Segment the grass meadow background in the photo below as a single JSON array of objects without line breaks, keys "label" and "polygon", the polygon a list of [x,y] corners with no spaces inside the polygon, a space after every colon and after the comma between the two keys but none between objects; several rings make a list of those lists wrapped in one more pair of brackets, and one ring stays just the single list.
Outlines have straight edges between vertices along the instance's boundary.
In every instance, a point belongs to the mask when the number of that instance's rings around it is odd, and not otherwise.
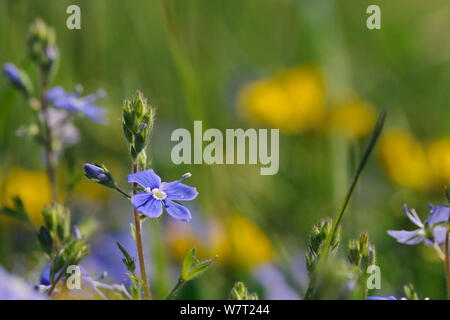
[{"label": "grass meadow background", "polygon": [[[403,203],[415,208],[423,219],[428,215],[428,203],[445,204],[443,189],[450,180],[450,45],[447,37],[450,26],[450,4],[446,0],[421,1],[417,0],[377,1],[330,0],[124,1],[114,0],[76,1],[81,9],[81,30],[67,30],[65,9],[75,1],[0,0],[0,63],[11,61],[36,76],[26,54],[26,39],[29,25],[39,16],[55,29],[60,53],[59,71],[54,81],[71,91],[78,82],[87,94],[103,87],[109,96],[100,104],[108,109],[108,125],[101,125],[78,118],[82,141],[65,152],[58,177],[63,187],[69,183],[71,175],[82,172],[83,162],[104,162],[124,188],[130,167],[120,121],[122,101],[140,89],[157,109],[157,117],[149,153],[153,167],[165,181],[175,180],[185,172],[193,172],[189,184],[197,187],[200,195],[190,205],[194,218],[189,225],[172,221],[168,215],[145,223],[153,291],[161,296],[173,285],[179,260],[192,245],[197,246],[201,259],[218,255],[217,263],[204,275],[181,291],[179,298],[205,299],[225,298],[234,281],[242,280],[263,298],[283,297],[291,295],[276,275],[264,273],[264,265],[280,271],[286,284],[302,293],[307,285],[304,257],[310,229],[321,217],[334,217],[365,146],[376,116],[383,109],[389,112],[384,134],[363,174],[343,221],[342,256],[349,239],[358,238],[361,231],[367,231],[377,250],[377,263],[381,269],[382,289],[371,294],[401,296],[403,284],[412,283],[422,297],[445,298],[445,271],[430,247],[400,245],[385,232],[389,229],[413,229],[402,210]],[[280,170],[273,176],[259,176],[259,165],[174,165],[171,161],[171,132],[178,127],[193,130],[193,120],[203,120],[203,128],[280,128]],[[34,143],[16,136],[16,130],[30,119],[31,113],[22,97],[0,79],[0,201],[6,204],[14,194],[21,194],[33,221],[39,225],[40,210],[49,196],[40,150]],[[120,239],[132,246],[128,226],[132,219],[130,206],[124,199],[82,178],[71,193],[62,190],[63,198],[70,205],[77,221],[94,223],[98,229],[91,236],[91,252],[85,267],[94,274],[106,270],[113,280],[120,280],[124,273],[114,239]],[[0,221],[0,264],[10,271],[37,283],[40,268],[45,264],[32,230],[3,217]],[[365,10],[371,3],[381,6],[381,30],[367,30]],[[284,101],[278,90],[293,92],[293,99]]]}]

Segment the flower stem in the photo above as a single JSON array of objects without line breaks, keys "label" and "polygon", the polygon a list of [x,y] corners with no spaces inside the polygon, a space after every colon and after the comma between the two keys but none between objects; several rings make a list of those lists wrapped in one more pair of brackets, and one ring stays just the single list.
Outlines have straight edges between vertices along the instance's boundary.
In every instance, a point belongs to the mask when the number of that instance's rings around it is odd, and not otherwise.
[{"label": "flower stem", "polygon": [[57,277],[53,282],[48,292],[48,296],[51,296],[53,292],[56,287],[56,286],[59,282],[60,281],[64,274],[63,270],[65,269],[63,268],[60,273]]},{"label": "flower stem", "polygon": [[352,195],[357,183],[359,178],[378,139],[382,130],[384,122],[386,116],[386,112],[384,110],[379,116],[371,137],[369,144],[365,152],[361,161],[353,178],[350,186],[347,192],[341,207],[333,224],[332,229],[330,233],[327,238],[320,260],[326,259],[328,254],[329,249],[331,242],[335,235],[337,229],[340,223],[346,208]]},{"label": "flower stem", "polygon": [[319,275],[328,257],[329,249],[334,238],[345,211],[350,200],[359,178],[377,142],[382,130],[386,116],[386,112],[382,110],[377,120],[368,145],[365,151],[346,194],[343,202],[335,220],[334,220],[331,231],[327,237],[321,254],[318,260],[315,272],[311,278],[308,289],[305,295],[305,299],[312,299],[314,296],[316,283],[317,283]]},{"label": "flower stem", "polygon": [[116,192],[117,191],[124,196],[129,199],[131,198],[129,194],[128,194],[124,191],[118,187],[115,187]]},{"label": "flower stem", "polygon": [[55,155],[53,150],[52,141],[52,135],[51,128],[49,124],[48,113],[48,102],[46,96],[47,87],[48,83],[48,76],[46,72],[41,68],[40,72],[41,82],[40,95],[42,122],[45,131],[43,145],[44,145],[45,161],[46,168],[48,179],[50,184],[51,192],[51,198],[54,203],[57,199],[56,174],[55,172],[56,170]]},{"label": "flower stem", "polygon": [[177,283],[174,287],[168,294],[164,299],[164,300],[168,300],[174,297],[178,290],[184,282],[180,278]]},{"label": "flower stem", "polygon": [[[141,278],[143,282],[144,291],[147,300],[151,299],[150,291],[147,279],[146,272],[144,257],[143,252],[142,240],[141,225],[142,221],[140,220],[139,215],[135,210],[133,210],[135,221],[136,237],[136,241],[139,261],[141,274]],[[137,173],[138,169],[138,165],[137,160],[133,165],[133,173]],[[135,182],[133,185],[133,194],[136,194],[137,185]]]}]

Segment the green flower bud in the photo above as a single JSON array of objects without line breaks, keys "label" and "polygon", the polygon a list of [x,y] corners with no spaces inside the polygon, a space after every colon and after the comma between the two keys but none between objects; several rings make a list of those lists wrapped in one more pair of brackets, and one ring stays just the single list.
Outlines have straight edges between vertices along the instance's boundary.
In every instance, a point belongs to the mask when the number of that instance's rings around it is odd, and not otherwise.
[{"label": "green flower bud", "polygon": [[[329,218],[325,220],[320,220],[318,224],[312,228],[312,230],[309,236],[309,244],[308,251],[306,255],[307,268],[309,272],[313,272],[316,264],[324,249],[327,239],[331,232],[332,226],[332,219]],[[335,254],[340,241],[340,228],[338,228],[335,233],[333,238],[330,244],[330,256]]]},{"label": "green flower bud", "polygon": [[354,265],[359,266],[359,265],[361,261],[360,242],[356,240],[350,240],[348,250],[349,250],[348,257],[349,261]]}]

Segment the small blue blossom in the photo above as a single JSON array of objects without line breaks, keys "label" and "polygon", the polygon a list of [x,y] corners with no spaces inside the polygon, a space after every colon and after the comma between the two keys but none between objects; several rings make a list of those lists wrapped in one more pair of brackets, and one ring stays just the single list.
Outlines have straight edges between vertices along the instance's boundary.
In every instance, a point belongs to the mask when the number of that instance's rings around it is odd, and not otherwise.
[{"label": "small blue blossom", "polygon": [[377,296],[370,296],[365,299],[367,300],[399,300],[396,297],[392,296],[385,297]]},{"label": "small blue blossom", "polygon": [[413,208],[410,212],[406,204],[404,206],[404,210],[410,221],[420,228],[412,231],[398,230],[389,230],[388,234],[396,239],[400,243],[411,245],[417,244],[421,242],[428,246],[433,246],[434,244],[441,245],[445,242],[446,231],[446,227],[437,224],[447,221],[450,213],[450,207],[446,206],[430,206],[431,214],[423,223],[414,209]]},{"label": "small blue blossom", "polygon": [[68,110],[68,111],[76,113],[80,113],[86,116],[95,122],[104,123],[106,122],[105,115],[105,109],[94,104],[98,100],[104,98],[105,94],[103,90],[99,90],[99,91],[90,95],[83,97],[79,97],[77,93],[67,93],[62,87],[58,86],[50,89],[47,93],[47,99],[52,102],[52,103],[55,108]]},{"label": "small blue blossom", "polygon": [[148,217],[154,218],[159,217],[162,213],[162,206],[164,206],[169,215],[179,220],[187,221],[191,219],[191,213],[187,208],[171,200],[181,201],[188,200],[193,200],[198,194],[196,188],[188,186],[180,182],[190,177],[189,173],[183,175],[181,179],[171,182],[162,182],[159,176],[155,174],[153,170],[144,171],[128,175],[127,181],[130,183],[138,183],[145,191],[132,196],[131,201],[134,208],[137,212]]}]

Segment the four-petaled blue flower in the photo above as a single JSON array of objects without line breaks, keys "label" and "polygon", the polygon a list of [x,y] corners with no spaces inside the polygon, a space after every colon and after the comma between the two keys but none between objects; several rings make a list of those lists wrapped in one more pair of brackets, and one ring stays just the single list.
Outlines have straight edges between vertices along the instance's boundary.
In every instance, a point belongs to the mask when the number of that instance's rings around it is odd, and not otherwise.
[{"label": "four-petaled blue flower", "polygon": [[171,200],[181,201],[188,200],[193,200],[198,194],[196,188],[188,186],[180,182],[192,176],[190,173],[184,174],[182,178],[176,181],[170,182],[162,182],[159,176],[152,170],[144,171],[128,175],[127,181],[130,183],[138,183],[145,191],[132,196],[131,201],[134,208],[137,212],[148,217],[154,218],[159,217],[162,213],[162,206],[164,206],[169,215],[179,220],[187,221],[191,219],[191,213],[187,208]]},{"label": "four-petaled blue flower", "polygon": [[105,117],[105,109],[94,104],[98,100],[104,98],[105,94],[103,90],[99,90],[99,91],[90,95],[83,97],[79,97],[77,93],[69,93],[65,91],[62,87],[58,86],[52,88],[48,91],[46,96],[48,100],[52,102],[52,103],[55,108],[64,109],[76,113],[80,113],[86,116],[95,122],[104,123],[106,122]]},{"label": "four-petaled blue flower", "polygon": [[417,244],[421,242],[428,246],[433,246],[434,244],[441,245],[445,242],[446,231],[446,227],[437,224],[448,221],[450,210],[450,206],[436,206],[430,205],[430,215],[423,223],[413,208],[410,212],[406,204],[404,206],[404,210],[410,221],[420,228],[412,231],[398,230],[389,230],[388,234],[396,239],[400,243],[411,245]]}]

